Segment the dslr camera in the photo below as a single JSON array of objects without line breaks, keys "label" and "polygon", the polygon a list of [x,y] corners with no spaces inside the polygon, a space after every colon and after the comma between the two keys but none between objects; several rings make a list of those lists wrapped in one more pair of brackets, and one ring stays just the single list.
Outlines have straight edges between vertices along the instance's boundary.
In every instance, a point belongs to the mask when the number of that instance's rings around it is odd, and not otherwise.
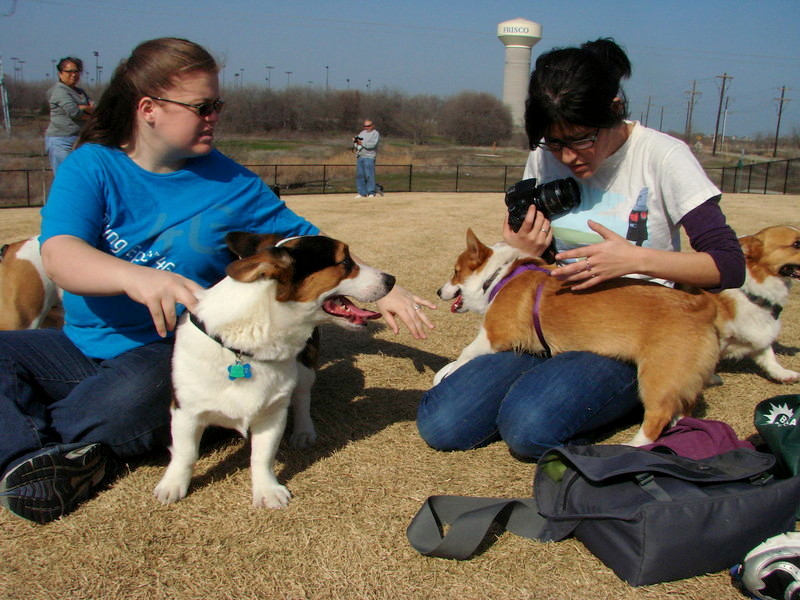
[{"label": "dslr camera", "polygon": [[530,205],[533,204],[548,220],[568,212],[580,204],[580,190],[576,181],[572,178],[568,177],[536,186],[537,180],[533,178],[520,181],[508,188],[505,197],[505,203],[508,209],[508,224],[515,233],[520,229]]},{"label": "dslr camera", "polygon": [[352,143],[353,145],[353,149],[358,149],[359,147],[358,141],[359,142],[363,140],[363,138],[359,136],[354,136],[353,139]]}]

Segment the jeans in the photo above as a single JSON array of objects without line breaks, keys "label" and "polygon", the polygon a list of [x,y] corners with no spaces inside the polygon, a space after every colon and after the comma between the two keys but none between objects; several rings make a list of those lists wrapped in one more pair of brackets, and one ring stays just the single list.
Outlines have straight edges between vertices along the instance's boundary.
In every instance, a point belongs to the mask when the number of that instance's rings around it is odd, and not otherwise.
[{"label": "jeans", "polygon": [[569,352],[546,358],[511,352],[501,352],[475,358],[447,377],[423,396],[418,407],[417,422],[419,433],[429,446],[441,450],[465,450],[475,448],[501,438],[515,456],[537,459],[548,449],[568,443],[580,443],[586,435],[614,422],[640,408],[635,366],[587,352]]},{"label": "jeans", "polygon": [[87,358],[59,329],[0,331],[0,474],[32,456],[55,447],[72,448],[75,444],[104,443],[117,455],[124,458],[141,454],[169,444],[172,340],[158,342],[130,350],[115,358],[104,360]]},{"label": "jeans", "polygon": [[51,136],[45,136],[45,148],[48,154],[54,177],[57,169],[67,156],[72,150],[78,136],[55,137]]},{"label": "jeans", "polygon": [[358,157],[356,165],[357,169],[356,182],[358,194],[362,196],[374,195],[376,193],[375,174],[375,158]]}]

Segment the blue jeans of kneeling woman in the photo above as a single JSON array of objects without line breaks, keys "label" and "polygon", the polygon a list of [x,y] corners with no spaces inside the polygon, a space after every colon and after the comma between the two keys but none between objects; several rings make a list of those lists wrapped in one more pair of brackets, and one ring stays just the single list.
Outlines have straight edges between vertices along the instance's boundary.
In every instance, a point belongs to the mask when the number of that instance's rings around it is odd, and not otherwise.
[{"label": "blue jeans of kneeling woman", "polygon": [[477,357],[447,377],[422,397],[417,414],[417,424],[421,437],[436,450],[464,450],[476,448],[498,439],[505,441],[511,452],[517,456],[536,459],[550,448],[580,441],[589,434],[624,417],[640,407],[635,366],[587,352],[568,352],[549,358],[511,352],[504,352]]},{"label": "blue jeans of kneeling woman", "polygon": [[58,329],[0,332],[0,474],[4,474],[19,463],[45,450],[67,451],[78,446],[98,442],[106,444],[117,456],[129,458],[169,444],[171,386],[170,367],[172,348],[171,340],[135,348],[115,358],[104,360],[88,358]]}]

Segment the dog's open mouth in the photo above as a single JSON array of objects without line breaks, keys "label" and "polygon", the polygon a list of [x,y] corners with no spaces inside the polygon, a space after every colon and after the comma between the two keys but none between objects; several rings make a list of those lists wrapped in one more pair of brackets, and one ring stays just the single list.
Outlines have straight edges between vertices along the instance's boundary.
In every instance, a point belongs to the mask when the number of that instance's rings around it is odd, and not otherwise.
[{"label": "dog's open mouth", "polygon": [[450,310],[452,313],[460,312],[463,305],[463,297],[460,292],[459,292],[451,305]]},{"label": "dog's open mouth", "polygon": [[796,279],[800,279],[800,265],[796,264],[787,264],[783,265],[779,271],[779,275],[783,277],[787,277]]},{"label": "dog's open mouth", "polygon": [[327,298],[322,305],[322,309],[327,313],[333,316],[343,318],[355,325],[365,326],[368,320],[380,318],[380,313],[361,308],[356,305],[344,296],[338,295]]}]

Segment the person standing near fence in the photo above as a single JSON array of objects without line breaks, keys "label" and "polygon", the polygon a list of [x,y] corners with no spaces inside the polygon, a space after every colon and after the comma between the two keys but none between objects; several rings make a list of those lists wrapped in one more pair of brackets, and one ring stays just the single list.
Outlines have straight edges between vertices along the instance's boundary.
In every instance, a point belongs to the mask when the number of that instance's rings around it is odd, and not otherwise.
[{"label": "person standing near fence", "polygon": [[373,121],[368,119],[364,121],[364,129],[354,139],[354,147],[356,151],[356,182],[358,194],[355,198],[371,197],[375,197],[376,192],[375,171],[375,163],[378,147],[380,140],[380,133],[376,130]]},{"label": "person standing near fence", "polygon": [[80,80],[83,65],[82,60],[74,57],[64,57],[56,64],[59,75],[59,81],[49,89],[47,94],[50,112],[50,121],[45,133],[45,148],[48,154],[54,176],[60,164],[61,164],[73,148],[82,127],[94,110],[93,102],[87,93],[77,86]]}]

